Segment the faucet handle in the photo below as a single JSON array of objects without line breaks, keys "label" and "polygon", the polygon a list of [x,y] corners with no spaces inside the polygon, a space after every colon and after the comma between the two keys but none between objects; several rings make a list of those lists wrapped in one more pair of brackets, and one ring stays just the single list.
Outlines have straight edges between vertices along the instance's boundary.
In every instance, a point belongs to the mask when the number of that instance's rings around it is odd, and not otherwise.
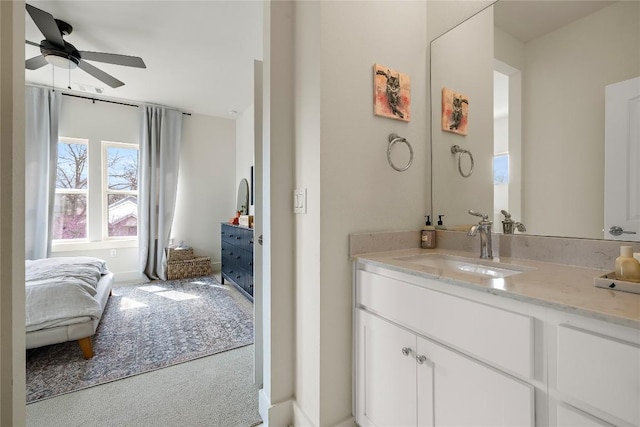
[{"label": "faucet handle", "polygon": [[505,210],[501,210],[501,213],[506,217],[504,218],[508,220],[511,216],[511,214]]},{"label": "faucet handle", "polygon": [[487,221],[488,219],[488,215],[483,214],[472,210],[470,209],[468,212],[469,214],[480,217],[484,220],[482,221]]}]

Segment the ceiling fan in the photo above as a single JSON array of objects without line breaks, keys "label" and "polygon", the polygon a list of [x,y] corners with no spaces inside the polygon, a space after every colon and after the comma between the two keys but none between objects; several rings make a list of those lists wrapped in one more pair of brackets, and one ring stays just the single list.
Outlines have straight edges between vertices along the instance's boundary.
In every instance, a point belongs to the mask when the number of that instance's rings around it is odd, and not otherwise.
[{"label": "ceiling fan", "polygon": [[140,57],[98,52],[80,51],[74,46],[64,40],[63,36],[71,34],[73,27],[64,21],[56,19],[49,13],[30,5],[26,3],[26,9],[36,25],[45,38],[39,44],[25,40],[28,45],[39,47],[42,54],[24,61],[26,69],[35,70],[49,64],[63,68],[70,69],[78,67],[92,76],[113,88],[122,87],[124,83],[112,76],[88,63],[84,60],[94,61],[138,68],[146,68],[144,61]]}]

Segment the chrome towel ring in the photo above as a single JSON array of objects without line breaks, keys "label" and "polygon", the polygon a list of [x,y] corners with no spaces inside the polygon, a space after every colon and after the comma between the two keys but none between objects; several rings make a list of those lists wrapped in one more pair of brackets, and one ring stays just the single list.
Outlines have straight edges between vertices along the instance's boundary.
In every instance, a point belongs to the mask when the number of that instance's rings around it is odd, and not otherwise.
[{"label": "chrome towel ring", "polygon": [[[411,166],[413,159],[413,150],[411,144],[404,138],[399,136],[395,133],[391,133],[388,138],[389,142],[387,152],[387,157],[389,165],[395,170],[401,172],[405,171]],[[394,164],[391,158],[391,150],[394,145],[399,142],[406,144],[409,150],[410,156],[408,163],[403,167],[399,167]]]},{"label": "chrome towel ring", "polygon": [[[471,152],[468,150],[462,148],[457,145],[453,145],[451,148],[451,154],[458,154],[457,164],[459,172],[463,178],[468,178],[472,174],[474,166],[474,160]],[[462,158],[465,153],[469,156],[471,162],[471,166],[468,173],[465,174],[462,170],[461,163]]]}]

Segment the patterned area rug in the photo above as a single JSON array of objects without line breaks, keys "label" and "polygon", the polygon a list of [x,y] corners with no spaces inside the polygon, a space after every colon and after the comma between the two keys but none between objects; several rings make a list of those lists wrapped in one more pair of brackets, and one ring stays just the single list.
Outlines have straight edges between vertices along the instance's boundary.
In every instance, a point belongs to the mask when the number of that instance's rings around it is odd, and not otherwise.
[{"label": "patterned area rug", "polygon": [[90,361],[84,359],[76,341],[27,350],[26,361],[27,403],[139,374],[247,345],[253,343],[253,325],[252,304],[231,285],[222,285],[212,276],[192,279],[169,281],[157,281],[135,286],[114,288],[93,340],[94,356]]}]

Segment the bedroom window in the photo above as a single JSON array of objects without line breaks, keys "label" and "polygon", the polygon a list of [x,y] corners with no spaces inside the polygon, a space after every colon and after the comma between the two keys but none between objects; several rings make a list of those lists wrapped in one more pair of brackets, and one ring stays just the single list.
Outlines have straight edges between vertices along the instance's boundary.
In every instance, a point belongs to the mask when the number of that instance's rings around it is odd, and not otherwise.
[{"label": "bedroom window", "polygon": [[86,239],[87,235],[88,180],[88,141],[83,139],[67,138],[60,138],[58,144],[58,153],[56,177],[56,184],[52,236],[54,240],[63,240]]},{"label": "bedroom window", "polygon": [[136,237],[138,226],[138,146],[134,144],[111,142],[103,142],[104,163],[103,168],[105,175],[104,197],[106,209],[105,235],[110,238]]}]

